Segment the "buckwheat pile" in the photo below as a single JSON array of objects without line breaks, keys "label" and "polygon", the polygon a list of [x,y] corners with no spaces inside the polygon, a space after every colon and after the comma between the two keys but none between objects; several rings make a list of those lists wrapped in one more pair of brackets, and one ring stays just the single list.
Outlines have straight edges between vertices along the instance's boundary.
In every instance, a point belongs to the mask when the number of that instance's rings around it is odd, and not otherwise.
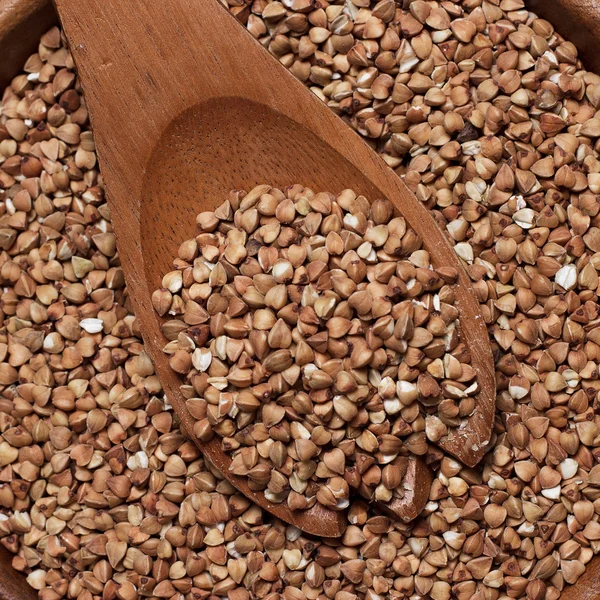
[{"label": "buckwheat pile", "polygon": [[180,389],[194,422],[194,434],[205,443],[218,434],[223,452],[231,457],[230,472],[246,478],[252,491],[262,491],[267,501],[301,511],[319,504],[335,511],[349,507],[351,488],[365,498],[386,504],[404,497],[403,478],[407,470],[407,454],[427,455],[430,443],[438,442],[475,412],[479,387],[468,349],[461,339],[453,285],[459,276],[456,267],[434,268],[420,238],[386,198],[370,201],[347,188],[336,195],[291,184],[283,191],[265,184],[248,191],[232,191],[218,208],[197,215],[198,235],[181,243],[177,257],[152,296],[154,310],[162,317],[169,367],[183,379]]},{"label": "buckwheat pile", "polygon": [[349,526],[340,540],[310,539],[294,528],[277,522],[234,491],[182,435],[145,351],[124,284],[86,112],[73,63],[58,29],[51,30],[3,95],[0,112],[0,263],[2,327],[0,334],[0,534],[3,545],[16,554],[13,562],[43,599],[128,600],[136,598],[314,600],[411,598],[497,600],[501,598],[556,599],[567,584],[575,583],[600,546],[600,420],[598,416],[600,341],[598,294],[600,254],[599,78],[581,68],[575,47],[516,0],[413,1],[407,10],[388,0],[337,3],[257,0],[229,8],[260,42],[378,150],[445,227],[472,280],[495,349],[498,396],[493,446],[479,467],[469,470],[438,450],[427,452],[436,474],[427,507],[411,525],[395,524],[355,497],[349,505]]}]

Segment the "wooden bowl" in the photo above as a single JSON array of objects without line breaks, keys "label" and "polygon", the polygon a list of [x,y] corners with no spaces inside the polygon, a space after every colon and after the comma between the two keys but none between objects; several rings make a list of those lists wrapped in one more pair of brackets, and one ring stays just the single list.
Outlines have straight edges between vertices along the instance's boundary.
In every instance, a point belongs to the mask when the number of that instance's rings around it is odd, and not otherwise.
[{"label": "wooden bowl", "polygon": [[[0,0],[0,90],[4,89],[14,75],[20,72],[26,59],[37,49],[39,37],[58,21],[50,0]],[[600,0],[526,0],[527,6],[539,15],[551,22],[560,33],[576,45],[587,68],[600,74]],[[36,600],[37,594],[26,582],[24,576],[11,569],[12,555],[0,545],[0,600]],[[575,586],[568,587],[562,595],[562,600],[587,600],[600,599],[600,557],[596,557],[588,566],[585,573]]]}]

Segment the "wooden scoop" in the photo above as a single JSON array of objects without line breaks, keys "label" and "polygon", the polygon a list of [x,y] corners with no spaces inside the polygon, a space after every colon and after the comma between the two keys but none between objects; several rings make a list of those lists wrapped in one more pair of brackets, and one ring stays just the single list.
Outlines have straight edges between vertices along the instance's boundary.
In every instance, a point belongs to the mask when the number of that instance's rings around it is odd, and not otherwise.
[{"label": "wooden scoop", "polygon": [[[379,156],[259,45],[216,0],[55,0],[84,87],[124,271],[135,312],[140,321],[144,339],[166,393],[181,420],[183,430],[192,438],[193,421],[179,392],[180,377],[170,370],[162,348],[165,342],[150,301],[181,241],[194,235],[196,213],[214,209],[231,189],[249,189],[262,182],[281,187],[297,182],[316,190],[336,192],[349,187],[371,199],[387,197],[424,241],[435,265],[459,268],[460,282],[456,293],[461,316],[461,330],[481,385],[476,411],[463,426],[441,442],[440,446],[469,466],[476,464],[487,449],[493,419],[495,391],[493,362],[487,331],[467,277],[444,235],[431,216]],[[305,513],[292,513],[286,506],[270,504],[261,493],[250,491],[245,480],[229,473],[230,458],[222,452],[219,438],[207,443],[196,442],[202,451],[235,487],[269,512],[305,531],[325,537],[341,535],[346,522],[345,515],[317,506]],[[429,485],[420,485],[395,506],[387,506],[402,519],[418,514],[427,500]],[[407,473],[426,472],[424,463],[415,464]],[[407,514],[408,496],[413,507]]]}]

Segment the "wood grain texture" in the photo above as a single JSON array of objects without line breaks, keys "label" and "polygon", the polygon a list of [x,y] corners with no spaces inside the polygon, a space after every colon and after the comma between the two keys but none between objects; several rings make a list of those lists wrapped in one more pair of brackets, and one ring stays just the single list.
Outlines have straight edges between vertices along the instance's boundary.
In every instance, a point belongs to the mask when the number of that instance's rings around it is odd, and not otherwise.
[{"label": "wood grain texture", "polygon": [[12,566],[12,560],[14,555],[9,552],[4,546],[0,545],[0,600],[37,600],[38,594],[35,590],[28,585],[24,576],[20,573],[14,570]]},{"label": "wood grain texture", "polygon": [[[179,392],[180,377],[171,370],[161,349],[165,342],[160,332],[160,320],[152,310],[151,293],[160,283],[181,241],[195,235],[195,214],[215,208],[231,189],[249,188],[264,182],[281,187],[297,182],[315,189],[336,192],[349,187],[371,199],[387,196],[422,238],[436,266],[454,266],[460,271],[460,286],[456,289],[463,338],[468,346],[482,389],[474,415],[439,444],[468,465],[474,465],[487,450],[494,413],[494,368],[487,332],[467,276],[448,242],[430,215],[383,160],[257,43],[220,4],[212,0],[149,0],[124,3],[119,0],[57,0],[56,5],[82,80],[128,288],[149,350],[164,388],[188,435],[192,437],[193,421]],[[285,506],[268,503],[262,494],[249,489],[244,478],[232,476],[228,471],[231,458],[222,452],[219,438],[198,446],[240,491],[274,514],[308,532],[327,536],[340,535],[344,516],[317,506],[306,513],[291,513]]]}]

